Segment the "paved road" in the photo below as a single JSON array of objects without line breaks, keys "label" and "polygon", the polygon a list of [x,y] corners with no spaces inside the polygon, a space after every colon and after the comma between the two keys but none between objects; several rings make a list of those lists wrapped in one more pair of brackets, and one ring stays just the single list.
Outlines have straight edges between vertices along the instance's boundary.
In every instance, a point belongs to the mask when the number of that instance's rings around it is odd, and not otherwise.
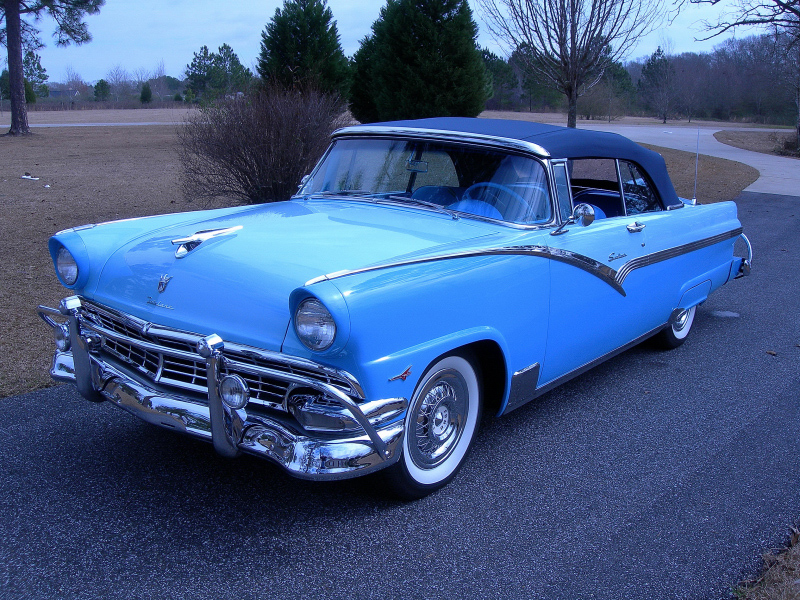
[{"label": "paved road", "polygon": [[[697,151],[699,131],[699,153],[741,162],[757,169],[760,174],[759,178],[744,191],[773,194],[800,195],[800,161],[796,159],[786,158],[744,150],[718,142],[713,135],[717,131],[736,128],[717,126],[705,126],[700,127],[660,125],[626,125],[613,124],[596,125],[580,124],[582,128],[618,133],[638,143],[643,143],[692,152]],[[765,130],[769,131],[787,131],[785,130]],[[748,131],[766,131],[752,129]]]},{"label": "paved road", "polygon": [[800,321],[797,314],[800,198],[742,194],[739,212],[756,250],[754,276],[728,284],[699,309],[692,337],[679,349],[666,353],[639,346],[504,418],[486,418],[469,462],[452,485],[414,504],[386,500],[376,479],[317,485],[290,479],[268,464],[247,457],[230,462],[215,455],[210,446],[146,425],[107,404],[91,406],[66,386],[1,400],[4,417],[0,426],[0,598],[254,598],[393,598],[708,599],[728,597],[731,584],[757,573],[762,551],[785,543],[789,526],[800,522],[800,452]]}]

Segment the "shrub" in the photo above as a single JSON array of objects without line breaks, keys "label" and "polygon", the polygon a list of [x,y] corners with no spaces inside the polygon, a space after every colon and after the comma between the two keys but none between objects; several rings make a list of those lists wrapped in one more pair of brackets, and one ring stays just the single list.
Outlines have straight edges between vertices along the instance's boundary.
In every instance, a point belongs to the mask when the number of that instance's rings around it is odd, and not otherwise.
[{"label": "shrub", "polygon": [[285,200],[295,193],[302,177],[310,171],[327,147],[331,132],[346,123],[343,103],[338,97],[315,92],[288,91],[275,87],[243,98],[220,100],[191,114],[179,131],[180,147],[179,155],[184,171],[182,180],[184,191],[190,198],[212,198],[216,196],[232,196],[251,204]]}]

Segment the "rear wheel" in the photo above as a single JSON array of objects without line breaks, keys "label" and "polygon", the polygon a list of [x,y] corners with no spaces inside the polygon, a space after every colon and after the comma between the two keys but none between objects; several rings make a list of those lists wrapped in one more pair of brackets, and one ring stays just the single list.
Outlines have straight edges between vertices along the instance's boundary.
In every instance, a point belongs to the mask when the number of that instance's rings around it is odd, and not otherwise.
[{"label": "rear wheel", "polygon": [[450,355],[439,360],[428,369],[416,389],[406,418],[402,452],[400,461],[385,471],[386,478],[396,494],[404,499],[415,499],[423,497],[448,483],[454,476],[465,460],[475,435],[481,412],[480,386],[476,369],[471,361],[461,355]]},{"label": "rear wheel", "polygon": [[689,334],[692,326],[696,311],[696,305],[688,309],[683,310],[671,319],[671,323],[658,334],[655,339],[659,346],[665,349],[674,349],[681,345],[685,340]]}]

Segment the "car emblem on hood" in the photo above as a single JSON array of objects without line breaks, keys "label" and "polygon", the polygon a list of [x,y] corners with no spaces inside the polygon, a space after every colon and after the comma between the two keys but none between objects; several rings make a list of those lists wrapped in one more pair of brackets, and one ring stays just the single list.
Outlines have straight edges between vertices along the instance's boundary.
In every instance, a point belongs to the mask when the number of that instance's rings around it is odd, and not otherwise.
[{"label": "car emblem on hood", "polygon": [[158,292],[163,293],[166,289],[169,282],[173,277],[168,275],[169,274],[165,274],[160,277],[158,284]]}]

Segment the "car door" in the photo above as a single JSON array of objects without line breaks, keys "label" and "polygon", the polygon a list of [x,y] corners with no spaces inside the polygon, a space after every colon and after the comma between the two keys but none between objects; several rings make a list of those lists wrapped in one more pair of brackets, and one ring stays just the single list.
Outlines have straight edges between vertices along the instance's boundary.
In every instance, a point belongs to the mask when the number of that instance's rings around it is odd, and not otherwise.
[{"label": "car door", "polygon": [[[649,252],[647,222],[649,215],[626,215],[621,207],[619,216],[598,218],[588,226],[568,225],[558,234],[549,236],[548,244],[552,257],[550,318],[545,359],[539,385],[546,385],[587,365],[644,336],[664,323],[663,317],[650,309],[658,296],[660,284],[654,272],[647,269],[634,269],[621,281],[620,273],[626,274],[628,265],[640,263]],[[554,177],[558,194],[563,195],[571,186],[558,185],[562,176],[554,163]],[[583,187],[572,201],[577,203],[579,198],[591,200],[590,188]],[[597,197],[609,200],[613,195],[613,190],[597,190]],[[622,194],[618,193],[618,201],[622,203]]]}]

